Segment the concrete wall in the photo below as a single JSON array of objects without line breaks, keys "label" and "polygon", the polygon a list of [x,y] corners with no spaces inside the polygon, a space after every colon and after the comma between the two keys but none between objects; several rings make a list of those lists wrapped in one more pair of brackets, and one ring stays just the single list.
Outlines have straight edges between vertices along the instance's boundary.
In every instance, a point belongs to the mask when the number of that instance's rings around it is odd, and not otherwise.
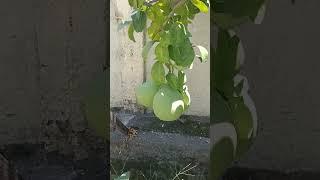
[{"label": "concrete wall", "polygon": [[[141,33],[135,35],[137,41],[135,44],[129,40],[127,33],[127,28],[119,32],[117,30],[118,22],[114,16],[118,14],[125,17],[125,19],[130,19],[130,9],[127,0],[112,0],[111,3],[111,59],[111,106],[117,106],[122,105],[127,106],[127,101],[135,103],[134,87],[142,83],[143,77],[143,61],[141,56],[142,46],[142,38]],[[206,116],[210,116],[210,61],[202,64],[197,60],[196,60],[192,71],[188,70],[187,72],[189,89],[192,99],[192,103],[187,114]],[[210,36],[209,28],[210,28],[209,14],[199,14],[194,21],[194,24],[190,25],[190,30],[193,35],[192,42],[204,46],[209,50]],[[151,67],[154,61],[154,49],[151,49],[149,53],[149,57],[146,70],[147,78],[149,80]]]},{"label": "concrete wall", "polygon": [[[192,98],[192,103],[189,110],[187,114],[207,116],[210,116],[210,57],[209,55],[209,59],[206,63],[202,63],[197,59],[196,59],[192,70],[187,71],[188,82],[187,84],[190,90],[190,94]],[[194,44],[202,45],[204,47],[208,50],[210,55],[210,13],[206,14],[201,14],[197,15],[195,21],[194,19],[194,24],[190,24],[190,30],[193,35],[192,39],[191,39]],[[199,52],[197,49],[196,51],[198,54]]]},{"label": "concrete wall", "polygon": [[105,28],[106,24],[105,17],[106,9],[104,0],[91,1],[67,0],[44,1],[40,0],[23,1],[13,0],[6,0],[0,2],[0,7],[2,27],[0,33],[0,144],[5,144],[27,142],[38,142],[43,139],[52,149],[68,149],[74,141],[78,133],[86,130],[86,122],[82,107],[82,98],[87,82],[93,78],[96,72],[101,72],[106,61],[105,52],[106,43],[105,38]]},{"label": "concrete wall", "polygon": [[40,124],[40,117],[39,108],[40,104],[39,89],[39,78],[38,63],[35,54],[34,41],[36,36],[34,24],[37,22],[37,15],[32,6],[35,1],[27,2],[5,0],[0,3],[0,19],[2,23],[0,33],[0,118],[0,144],[1,144],[7,141],[15,141],[26,140],[26,137],[30,137],[27,140],[36,139],[39,134]]},{"label": "concrete wall", "polygon": [[118,26],[121,21],[116,17],[122,17],[126,20],[130,19],[131,9],[127,0],[110,0],[110,38],[111,42],[110,51],[110,68],[111,66],[110,75],[110,93],[111,101],[110,99],[111,106],[118,106],[125,107],[129,106],[133,103],[135,103],[135,88],[143,82],[143,62],[141,56],[141,51],[143,46],[142,39],[142,33],[135,33],[135,38],[136,42],[129,41],[128,35],[127,28],[118,31]]},{"label": "concrete wall", "polygon": [[320,139],[320,115],[319,111],[320,105],[320,86],[317,80],[320,76],[319,68],[320,64],[319,58],[320,26],[318,22],[320,2],[315,0],[305,1],[296,1],[296,5],[291,5],[291,1],[274,1],[270,0],[268,4],[265,19],[261,25],[245,25],[239,30],[246,54],[245,67],[244,71],[248,78],[251,87],[250,91],[256,105],[259,123],[259,134],[252,148],[243,160],[242,164],[252,167],[259,168],[269,168],[293,170],[294,169],[309,169],[320,170],[320,147],[319,143]]}]

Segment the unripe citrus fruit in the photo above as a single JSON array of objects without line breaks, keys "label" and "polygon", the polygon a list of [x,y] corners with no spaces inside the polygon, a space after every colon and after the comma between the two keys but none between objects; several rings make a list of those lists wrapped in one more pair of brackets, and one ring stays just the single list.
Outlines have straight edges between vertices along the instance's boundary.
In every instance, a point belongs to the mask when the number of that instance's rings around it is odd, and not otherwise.
[{"label": "unripe citrus fruit", "polygon": [[168,86],[163,86],[156,94],[154,97],[153,104],[153,109],[155,114],[160,120],[167,121],[172,121],[176,120],[181,116],[184,111],[184,103],[183,98],[179,91],[172,88]]},{"label": "unripe citrus fruit", "polygon": [[152,81],[146,81],[146,82],[142,84],[136,88],[136,97],[137,103],[144,106],[148,108],[152,108],[153,104],[153,99],[155,95],[158,91],[159,90],[159,86]]}]

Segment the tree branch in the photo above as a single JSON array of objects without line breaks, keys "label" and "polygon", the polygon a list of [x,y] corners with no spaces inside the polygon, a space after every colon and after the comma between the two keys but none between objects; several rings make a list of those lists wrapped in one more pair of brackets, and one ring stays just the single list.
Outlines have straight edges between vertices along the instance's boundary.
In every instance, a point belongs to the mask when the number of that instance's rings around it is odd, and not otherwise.
[{"label": "tree branch", "polygon": [[165,20],[165,21],[160,29],[154,34],[153,33],[152,39],[154,39],[156,35],[163,31],[163,26],[165,26],[165,25],[168,21],[174,14],[175,10],[180,6],[186,2],[186,0],[177,0],[175,3],[175,4],[172,10]]},{"label": "tree branch", "polygon": [[144,5],[145,5],[149,7],[153,5],[153,3],[155,3],[159,1],[160,0],[151,0],[147,2],[145,0]]}]

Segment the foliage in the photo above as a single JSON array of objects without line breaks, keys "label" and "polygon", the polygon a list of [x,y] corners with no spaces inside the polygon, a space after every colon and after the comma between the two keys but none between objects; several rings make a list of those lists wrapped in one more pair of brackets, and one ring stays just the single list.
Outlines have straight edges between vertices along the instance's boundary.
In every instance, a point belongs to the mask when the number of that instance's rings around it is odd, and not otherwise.
[{"label": "foliage", "polygon": [[[153,47],[155,48],[155,61],[151,70],[151,81],[160,86],[157,101],[153,101],[153,108],[157,108],[156,115],[160,120],[169,121],[177,120],[183,112],[187,110],[191,101],[186,82],[185,70],[191,69],[195,58],[198,57],[201,62],[205,62],[208,57],[208,51],[202,46],[192,44],[190,39],[192,35],[189,31],[188,26],[194,19],[195,15],[201,12],[207,13],[209,10],[209,1],[203,0],[153,0],[149,1],[141,0],[128,0],[130,5],[133,9],[131,20],[126,24],[129,25],[128,32],[129,39],[135,42],[134,33],[146,31],[149,40],[142,49],[142,58],[146,61],[148,57],[149,50]],[[183,102],[180,108],[175,108],[175,101]],[[158,100],[162,96],[168,99],[165,101]],[[195,48],[197,48],[200,54],[196,55]],[[160,92],[163,87],[169,90]],[[139,93],[139,99],[143,99]],[[142,106],[146,103],[140,103]],[[175,110],[179,109],[179,113]],[[145,106],[149,108],[150,106]]]},{"label": "foliage", "polygon": [[212,98],[214,106],[213,111],[210,131],[213,142],[211,152],[211,179],[216,180],[220,178],[227,168],[231,165],[233,161],[237,159],[248,150],[257,132],[257,116],[255,106],[248,93],[249,88],[247,79],[240,74],[240,69],[244,59],[244,53],[242,44],[239,38],[236,34],[233,29],[243,23],[250,21],[259,24],[263,18],[265,10],[265,0],[214,0],[211,7],[212,9],[211,18],[217,31],[217,39],[215,47],[213,51],[214,56],[213,71],[212,77],[213,81]]}]

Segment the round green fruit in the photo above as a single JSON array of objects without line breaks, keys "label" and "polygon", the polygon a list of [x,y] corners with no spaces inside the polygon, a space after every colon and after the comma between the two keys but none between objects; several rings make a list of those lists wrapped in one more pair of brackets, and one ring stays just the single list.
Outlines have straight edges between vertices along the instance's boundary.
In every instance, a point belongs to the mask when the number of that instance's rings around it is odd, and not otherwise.
[{"label": "round green fruit", "polygon": [[176,120],[181,116],[184,111],[184,103],[182,95],[176,90],[168,86],[163,86],[156,94],[154,97],[153,104],[153,109],[155,114],[160,120],[167,121],[172,121]]},{"label": "round green fruit", "polygon": [[158,91],[159,90],[159,86],[152,81],[146,81],[146,82],[142,84],[136,88],[136,97],[137,103],[144,106],[148,108],[152,108],[153,104],[153,100],[155,95]]}]

